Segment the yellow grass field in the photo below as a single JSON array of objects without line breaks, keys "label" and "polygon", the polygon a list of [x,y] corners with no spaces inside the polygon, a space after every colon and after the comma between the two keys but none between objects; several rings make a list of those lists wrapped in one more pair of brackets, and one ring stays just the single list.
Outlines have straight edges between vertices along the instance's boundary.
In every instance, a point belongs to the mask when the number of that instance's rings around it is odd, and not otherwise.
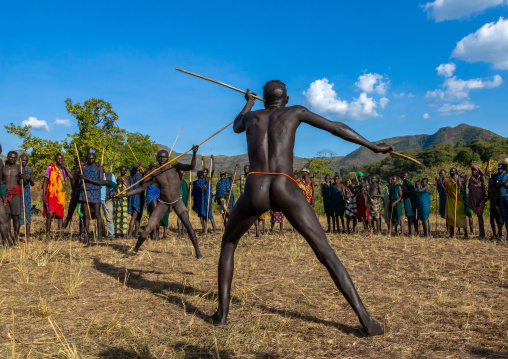
[{"label": "yellow grass field", "polygon": [[[217,265],[220,248],[220,235],[197,236],[205,259],[196,260],[188,237],[178,238],[172,230],[166,240],[147,241],[138,255],[127,259],[122,258],[135,240],[117,240],[87,247],[77,241],[76,233],[77,223],[73,223],[71,231],[48,243],[38,241],[12,249],[0,247],[0,358],[329,358],[508,358],[508,245],[504,242],[435,238],[429,239],[376,236],[369,233],[328,235],[329,240],[349,272],[370,313],[391,329],[383,336],[368,338],[363,336],[357,318],[301,236],[289,232],[284,235],[245,236],[240,242],[236,257],[232,304],[228,325],[215,327],[202,320],[214,312],[217,304]],[[33,224],[36,239],[42,229],[42,218],[36,217]],[[175,225],[175,216],[170,215],[170,224]],[[195,215],[192,224],[199,228]]]}]

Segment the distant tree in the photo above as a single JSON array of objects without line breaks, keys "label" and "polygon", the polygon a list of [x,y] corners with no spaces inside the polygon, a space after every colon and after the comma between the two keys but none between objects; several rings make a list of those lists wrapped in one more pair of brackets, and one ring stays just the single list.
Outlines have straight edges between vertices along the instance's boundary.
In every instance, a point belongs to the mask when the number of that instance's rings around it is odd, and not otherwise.
[{"label": "distant tree", "polygon": [[22,140],[21,148],[27,152],[29,152],[29,163],[28,165],[32,167],[38,180],[42,179],[43,173],[49,163],[53,161],[55,154],[64,152],[63,149],[64,141],[57,141],[45,140],[32,135],[31,132],[31,126],[16,126],[12,123],[9,125],[4,125],[6,132],[16,136]]}]

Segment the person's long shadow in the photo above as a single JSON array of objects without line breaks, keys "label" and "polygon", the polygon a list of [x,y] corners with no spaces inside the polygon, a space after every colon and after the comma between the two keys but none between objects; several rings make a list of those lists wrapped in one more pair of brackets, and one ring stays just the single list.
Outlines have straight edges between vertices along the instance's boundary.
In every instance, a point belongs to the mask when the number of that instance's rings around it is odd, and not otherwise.
[{"label": "person's long shadow", "polygon": [[289,310],[283,310],[266,306],[260,303],[257,307],[269,313],[277,314],[283,317],[287,317],[296,319],[300,319],[308,322],[312,322],[332,327],[337,329],[342,332],[346,334],[352,334],[358,337],[364,337],[366,336],[361,326],[351,326],[340,324],[336,322],[326,320],[317,318],[313,316],[308,315],[304,315],[298,312]]},{"label": "person's long shadow", "polygon": [[145,271],[137,269],[130,269],[126,267],[117,267],[111,264],[102,262],[97,258],[93,258],[93,267],[100,272],[119,280],[123,283],[125,282],[127,287],[140,290],[147,290],[159,297],[163,298],[170,303],[178,306],[185,310],[187,314],[195,315],[204,320],[209,316],[192,304],[182,298],[181,294],[190,295],[198,295],[202,298],[209,300],[213,300],[215,295],[214,292],[197,289],[189,285],[185,285],[181,283],[169,282],[157,280],[152,281],[143,277],[143,273],[165,274],[161,272],[149,271]]}]

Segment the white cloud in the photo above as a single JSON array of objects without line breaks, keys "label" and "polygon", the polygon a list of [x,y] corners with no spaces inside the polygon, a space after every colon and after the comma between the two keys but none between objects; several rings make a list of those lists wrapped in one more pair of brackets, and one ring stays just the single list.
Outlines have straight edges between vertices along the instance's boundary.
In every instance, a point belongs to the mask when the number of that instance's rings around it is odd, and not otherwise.
[{"label": "white cloud", "polygon": [[31,126],[32,129],[36,130],[40,130],[48,132],[50,131],[49,127],[46,122],[47,121],[41,120],[36,119],[38,118],[33,117],[29,117],[28,120],[23,120],[22,123],[23,126]]},{"label": "white cloud", "polygon": [[445,90],[438,89],[427,92],[426,97],[438,101],[459,101],[469,99],[469,92],[472,90],[494,88],[500,86],[503,82],[501,75],[495,75],[492,80],[474,79],[465,80],[459,79],[454,76],[446,79],[442,86]]},{"label": "white cloud", "polygon": [[446,77],[451,77],[455,71],[456,69],[456,65],[453,63],[450,63],[446,64],[440,64],[436,69],[439,75]]},{"label": "white cloud", "polygon": [[360,76],[355,84],[361,90],[366,93],[370,93],[374,92],[380,95],[385,95],[390,85],[389,80],[383,81],[385,79],[384,76],[376,73],[367,73]]},{"label": "white cloud", "polygon": [[54,124],[58,125],[62,125],[70,128],[71,124],[69,119],[56,119],[54,123]]},{"label": "white cloud", "polygon": [[487,23],[474,33],[468,35],[458,42],[451,56],[468,62],[485,62],[493,64],[493,68],[500,69],[508,69],[508,20],[505,20],[501,17],[498,22]]},{"label": "white cloud", "polygon": [[389,99],[385,97],[382,97],[379,101],[380,106],[383,110],[385,108],[389,101]]},{"label": "white cloud", "polygon": [[437,110],[443,115],[448,115],[464,113],[465,111],[469,111],[477,108],[480,107],[468,101],[466,101],[456,105],[452,105],[448,103],[443,104],[443,106],[439,109]]},{"label": "white cloud", "polygon": [[429,114],[428,113],[424,113],[422,117],[424,119],[428,119],[429,118]]},{"label": "white cloud", "polygon": [[415,96],[414,94],[410,93],[407,95],[407,97],[412,98],[416,97]]},{"label": "white cloud", "polygon": [[460,19],[479,12],[491,7],[508,4],[508,0],[435,0],[431,2],[428,2],[422,6],[427,13],[429,18],[435,19],[436,22],[440,22],[445,20]]},{"label": "white cloud", "polygon": [[[340,99],[333,88],[334,84],[329,82],[325,77],[323,79],[312,82],[308,90],[303,92],[307,99],[310,105],[316,112],[332,114],[347,117],[351,119],[360,120],[370,117],[382,117],[376,111],[378,104],[374,98],[368,96],[366,92],[362,92],[358,98],[350,102]],[[386,100],[382,100],[385,106],[387,104]]]}]

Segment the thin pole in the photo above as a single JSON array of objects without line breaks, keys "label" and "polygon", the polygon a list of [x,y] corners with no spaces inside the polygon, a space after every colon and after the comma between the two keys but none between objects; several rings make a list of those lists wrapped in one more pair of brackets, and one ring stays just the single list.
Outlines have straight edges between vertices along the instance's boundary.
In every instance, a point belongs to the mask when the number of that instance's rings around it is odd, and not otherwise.
[{"label": "thin pole", "polygon": [[[211,156],[210,169],[210,181],[208,185],[209,189],[208,191],[207,206],[207,216],[206,221],[208,221],[208,217],[210,209],[210,199],[211,193],[213,189],[212,181],[212,177],[213,173],[211,173],[212,170],[213,160]],[[211,155],[213,156],[213,148],[211,151]]]},{"label": "thin pole", "polygon": [[[192,187],[193,189],[192,180],[192,171],[189,171],[189,190],[190,192],[187,199],[186,207],[189,209],[190,199],[190,198],[192,194]],[[192,210],[193,209],[190,209],[190,210],[188,210],[189,215],[189,219],[190,221]]]},{"label": "thin pole", "polygon": [[169,156],[167,157],[170,157],[173,151],[173,149],[181,132],[183,130],[183,126],[178,133],[176,137],[172,147],[169,153]]},{"label": "thin pole", "polygon": [[[27,234],[27,229],[26,214],[25,201],[24,188],[25,186],[22,178],[21,183],[22,188],[23,212],[24,225],[25,239],[25,250],[26,248],[28,239]],[[21,175],[23,175],[23,167],[21,159],[21,157],[19,158],[20,164]]]},{"label": "thin pole", "polygon": [[[82,180],[83,187],[87,204],[88,209],[88,213],[90,217],[90,221],[92,220],[91,217],[91,213],[88,200],[86,188],[86,184],[84,180]],[[83,171],[82,169],[78,151],[76,143],[74,143],[78,161],[79,166],[81,175],[83,175]],[[97,229],[97,227],[95,223],[93,232],[94,242],[96,242],[96,239],[95,232]],[[87,230],[86,227],[85,230]],[[97,213],[96,216],[98,215]]]},{"label": "thin pole", "polygon": [[[213,79],[184,70],[176,68],[177,71],[180,71],[187,74],[212,82],[228,88],[241,93],[245,94],[246,92],[244,91],[224,83]],[[256,99],[264,102],[264,99],[254,95],[251,95]]]},{"label": "thin pole", "polygon": [[[151,172],[147,174],[139,180],[116,195],[118,195],[127,192],[127,190],[131,188],[142,181],[147,178],[152,174],[170,164],[186,154],[192,150],[192,148],[189,149],[178,156],[155,169]],[[234,120],[207,138],[198,144],[197,146],[200,146],[221,132],[234,123]],[[110,202],[113,199],[109,199],[106,203]]]},{"label": "thin pole", "polygon": [[103,166],[104,152],[105,148],[103,148],[101,159],[101,166]]}]

